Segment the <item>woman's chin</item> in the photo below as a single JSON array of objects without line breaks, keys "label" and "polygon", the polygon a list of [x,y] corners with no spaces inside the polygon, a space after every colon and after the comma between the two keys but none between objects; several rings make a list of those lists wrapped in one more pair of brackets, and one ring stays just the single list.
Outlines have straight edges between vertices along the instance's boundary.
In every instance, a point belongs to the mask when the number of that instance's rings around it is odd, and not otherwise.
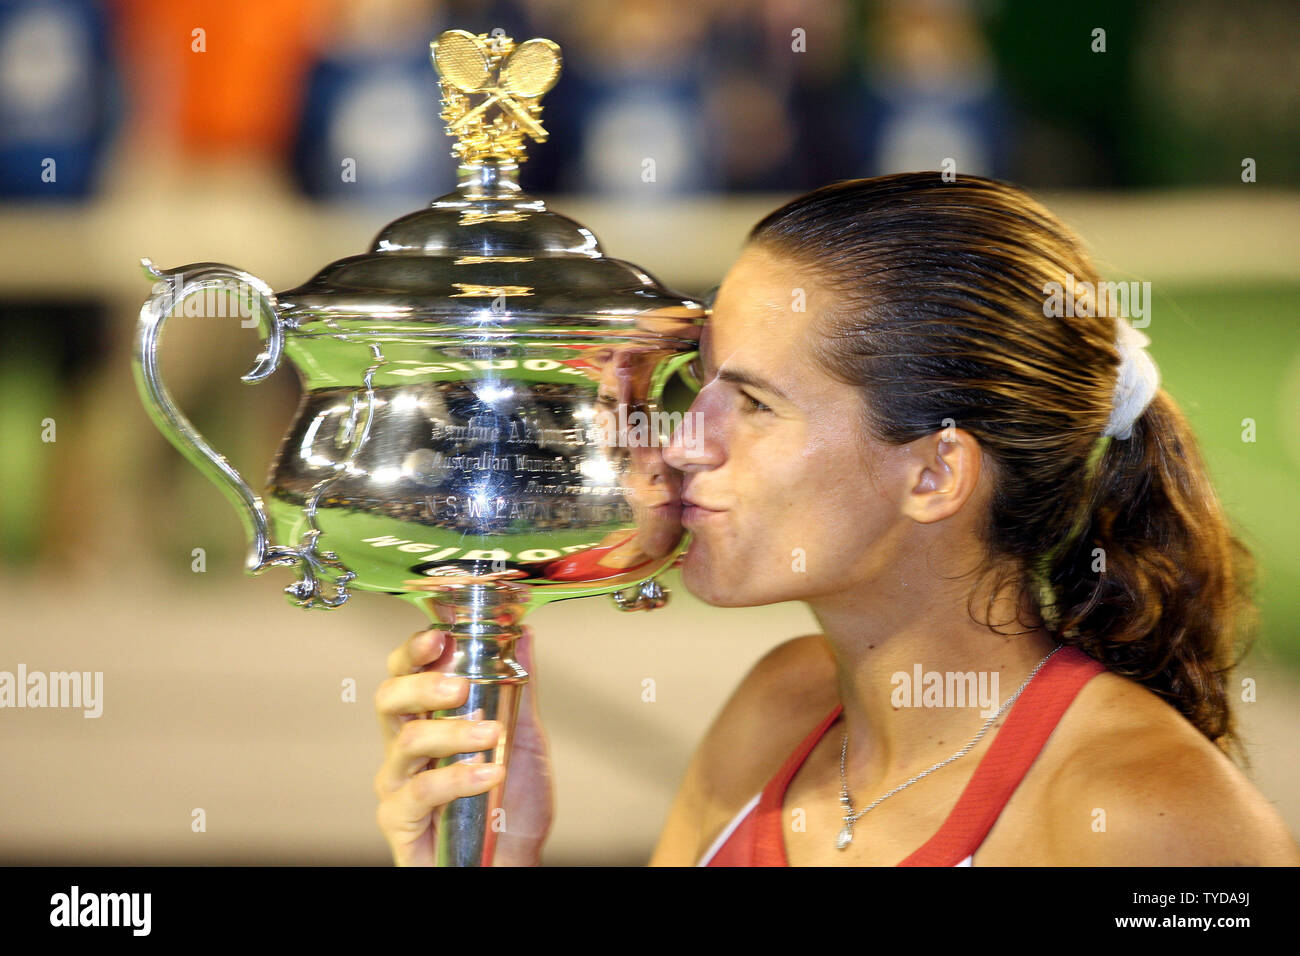
[{"label": "woman's chin", "polygon": [[767,603],[761,600],[754,600],[752,595],[743,593],[741,586],[719,580],[710,567],[707,559],[697,551],[688,552],[680,567],[682,583],[691,594],[702,602],[714,607],[744,607]]},{"label": "woman's chin", "polygon": [[788,581],[783,588],[778,582],[756,580],[752,575],[741,575],[738,580],[728,573],[735,570],[734,563],[716,562],[708,552],[693,544],[679,565],[682,586],[700,601],[714,607],[756,607],[803,600],[809,595],[803,587],[792,587]]},{"label": "woman's chin", "polygon": [[697,542],[693,542],[683,556],[679,567],[682,583],[691,594],[705,603],[718,606],[717,587],[710,572],[707,560]]}]

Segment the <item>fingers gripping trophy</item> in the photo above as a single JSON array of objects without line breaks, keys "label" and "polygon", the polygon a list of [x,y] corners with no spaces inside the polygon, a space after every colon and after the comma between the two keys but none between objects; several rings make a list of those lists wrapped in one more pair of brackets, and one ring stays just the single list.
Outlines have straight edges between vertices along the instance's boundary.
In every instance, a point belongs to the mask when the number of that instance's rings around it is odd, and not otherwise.
[{"label": "fingers gripping trophy", "polygon": [[[249,540],[247,573],[294,567],[299,578],[284,590],[299,608],[338,609],[358,590],[393,594],[414,603],[455,642],[451,673],[469,680],[467,703],[432,716],[499,721],[504,730],[492,750],[438,761],[487,760],[508,766],[520,693],[529,676],[512,653],[526,613],[548,602],[608,593],[623,611],[660,607],[667,595],[656,579],[685,549],[677,481],[659,451],[671,433],[691,423],[660,407],[666,381],[694,357],[706,313],[703,304],[667,290],[641,268],[605,255],[591,231],[522,193],[516,179],[528,139],[545,140],[539,101],[560,76],[560,49],[553,43],[452,30],[431,43],[446,123],[459,161],[457,189],[384,227],[367,252],[330,263],[302,286],[278,294],[250,272],[210,261],[164,270],[141,260],[155,288],[140,312],[133,361],[142,401],[162,433],[228,496],[242,520]],[[174,402],[159,372],[159,350],[166,321],[195,295],[231,294],[258,329],[264,348],[243,382],[265,381],[287,357],[299,374],[303,396],[260,496],[202,437]],[[447,803],[436,820],[438,866],[491,865],[505,776],[491,791]]]}]

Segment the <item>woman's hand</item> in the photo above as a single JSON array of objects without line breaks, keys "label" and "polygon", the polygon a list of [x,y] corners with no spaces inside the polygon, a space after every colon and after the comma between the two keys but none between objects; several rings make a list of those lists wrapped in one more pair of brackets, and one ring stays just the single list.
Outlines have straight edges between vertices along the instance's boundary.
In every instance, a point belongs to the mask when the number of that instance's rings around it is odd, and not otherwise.
[{"label": "woman's hand", "polygon": [[[476,722],[459,719],[429,719],[429,712],[459,707],[468,700],[468,680],[440,673],[450,667],[455,647],[442,630],[425,630],[414,635],[390,654],[387,667],[392,676],[381,684],[376,695],[376,708],[386,742],[386,757],[373,782],[378,801],[377,822],[391,850],[395,865],[432,866],[435,861],[435,821],[438,808],[457,798],[484,793],[500,782],[501,768],[494,764],[464,763],[429,769],[438,758],[492,749],[504,729],[498,721],[490,721],[482,736],[475,736]],[[536,865],[552,822],[554,805],[549,748],[537,710],[531,627],[525,626],[515,649],[517,659],[531,675],[522,692],[503,801],[504,830],[498,834],[494,866]]]}]

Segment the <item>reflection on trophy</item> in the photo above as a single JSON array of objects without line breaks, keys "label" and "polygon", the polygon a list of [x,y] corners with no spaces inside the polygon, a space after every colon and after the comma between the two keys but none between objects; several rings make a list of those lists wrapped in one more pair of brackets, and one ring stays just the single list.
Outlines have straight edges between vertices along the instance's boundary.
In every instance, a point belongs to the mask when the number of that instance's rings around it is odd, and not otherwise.
[{"label": "reflection on trophy", "polygon": [[[446,120],[460,164],[457,190],[384,227],[367,252],[331,263],[304,285],[278,294],[250,273],[214,262],[161,270],[142,260],[156,287],[140,314],[134,360],[137,385],[153,419],[169,440],[228,495],[243,520],[251,543],[245,570],[256,575],[273,566],[296,566],[299,579],[284,590],[303,608],[339,608],[357,589],[399,595],[421,607],[456,642],[454,672],[472,682],[466,705],[434,716],[498,720],[506,730],[493,752],[442,759],[508,762],[520,692],[528,676],[511,652],[526,612],[550,601],[607,593],[625,611],[661,607],[667,596],[654,578],[673,564],[685,547],[676,476],[663,462],[660,446],[680,423],[659,407],[665,382],[695,353],[706,311],[700,303],[673,293],[630,263],[605,256],[592,232],[521,193],[516,179],[527,138],[545,140],[539,100],[555,83],[562,62],[555,43],[448,31],[431,44]],[[261,382],[288,357],[300,375],[304,397],[274,460],[265,497],[259,496],[178,410],[158,372],[158,349],[166,319],[190,297],[231,291],[259,329],[265,348],[244,382]],[[504,779],[492,792],[449,803],[436,822],[439,866],[489,865],[498,831]]]}]

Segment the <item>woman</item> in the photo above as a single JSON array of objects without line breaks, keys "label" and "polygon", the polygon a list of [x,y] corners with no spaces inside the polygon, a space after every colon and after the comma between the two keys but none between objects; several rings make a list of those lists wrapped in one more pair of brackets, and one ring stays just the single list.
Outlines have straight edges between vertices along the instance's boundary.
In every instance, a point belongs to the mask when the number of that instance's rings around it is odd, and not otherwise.
[{"label": "woman", "polygon": [[[1224,518],[1185,418],[1159,384],[1142,334],[1097,302],[1060,310],[1052,291],[1098,281],[1079,239],[1024,192],[989,179],[914,173],[836,183],[796,199],[759,222],[721,287],[701,344],[702,388],[691,407],[703,423],[703,441],[669,446],[664,460],[682,473],[683,522],[694,535],[681,571],[687,588],[711,605],[750,606],[797,600],[807,603],[823,630],[779,645],[754,666],[708,730],[690,765],[650,863],[662,865],[1069,865],[1298,864],[1300,852],[1278,814],[1227,756],[1238,751],[1227,677],[1250,621],[1252,560]],[[376,703],[390,740],[376,783],[379,823],[399,865],[432,862],[432,808],[491,787],[464,765],[425,771],[429,758],[485,750],[497,730],[473,739],[467,722],[409,719],[465,700],[464,684],[438,682],[443,635],[423,631],[394,652]],[[497,863],[536,864],[551,818],[549,761],[531,683],[518,727]],[[959,697],[988,689],[982,710]]]}]

